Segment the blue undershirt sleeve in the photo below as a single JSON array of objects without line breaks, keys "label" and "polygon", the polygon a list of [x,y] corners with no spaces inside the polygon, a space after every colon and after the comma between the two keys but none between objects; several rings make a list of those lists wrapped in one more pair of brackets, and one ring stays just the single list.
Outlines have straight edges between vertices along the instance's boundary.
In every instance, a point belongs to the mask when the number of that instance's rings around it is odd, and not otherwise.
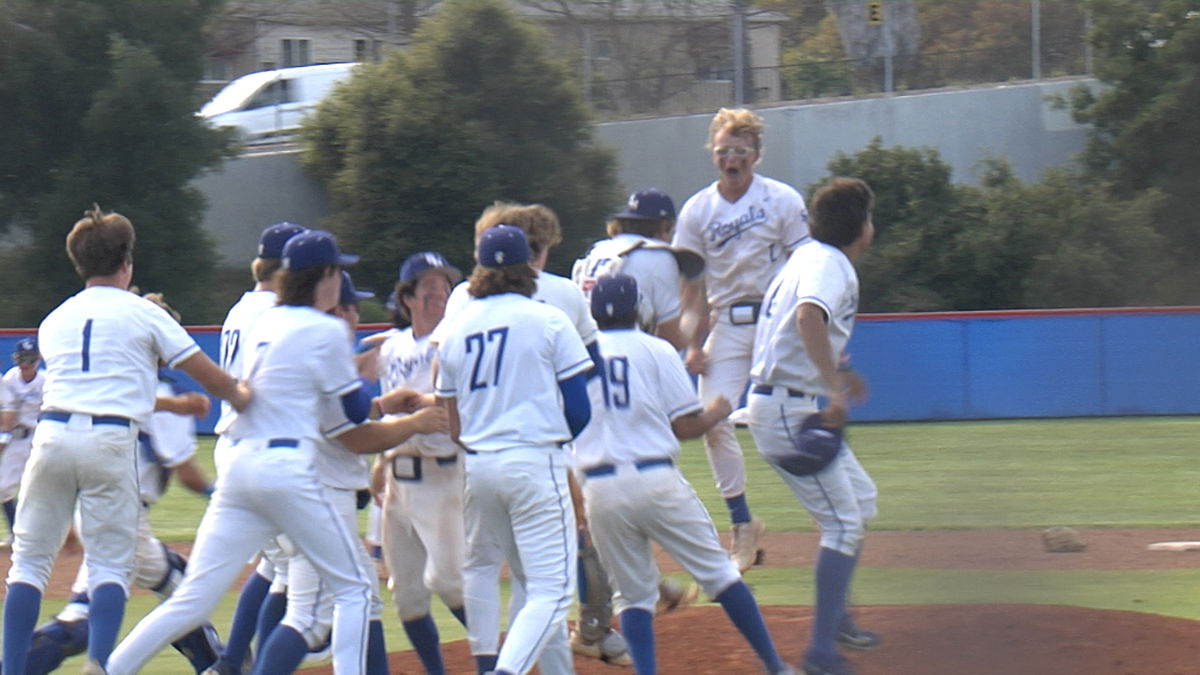
[{"label": "blue undershirt sleeve", "polygon": [[370,411],[371,403],[371,398],[364,383],[360,381],[360,386],[353,390],[342,395],[341,400],[344,413],[349,420],[356,424],[360,424],[367,419]]},{"label": "blue undershirt sleeve", "polygon": [[592,368],[588,370],[586,374],[588,379],[599,375],[603,375],[604,371],[604,361],[600,352],[597,339],[585,346],[593,362]]},{"label": "blue undershirt sleeve", "polygon": [[584,429],[590,420],[591,411],[586,382],[588,377],[587,373],[581,373],[558,383],[563,396],[564,414],[573,440]]}]

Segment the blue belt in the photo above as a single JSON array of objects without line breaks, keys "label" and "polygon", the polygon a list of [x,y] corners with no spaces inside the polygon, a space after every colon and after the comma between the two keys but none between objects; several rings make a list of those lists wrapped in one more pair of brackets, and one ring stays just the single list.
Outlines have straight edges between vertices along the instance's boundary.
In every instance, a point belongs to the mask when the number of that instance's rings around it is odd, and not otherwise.
[{"label": "blue belt", "polygon": [[130,419],[123,417],[111,415],[98,415],[94,416],[83,413],[73,413],[61,411],[46,411],[40,415],[39,420],[45,420],[65,423],[69,421],[72,415],[80,415],[86,417],[90,417],[92,425],[111,425],[116,426],[129,427],[132,423]]},{"label": "blue belt", "polygon": [[[610,463],[593,466],[582,471],[585,477],[592,478],[616,474],[616,465]],[[640,460],[634,463],[635,468],[639,471],[658,466],[669,465],[673,465],[673,460],[670,458],[656,458],[650,459]]]},{"label": "blue belt", "polygon": [[[752,394],[771,395],[775,388],[771,385],[761,384],[757,384],[752,387]],[[815,397],[815,395],[799,390],[788,388],[782,388],[787,390],[787,395],[792,398],[804,398]]]},{"label": "blue belt", "polygon": [[291,448],[297,448],[301,442],[297,439],[289,438],[274,438],[268,440],[267,448],[278,448],[282,447]]}]

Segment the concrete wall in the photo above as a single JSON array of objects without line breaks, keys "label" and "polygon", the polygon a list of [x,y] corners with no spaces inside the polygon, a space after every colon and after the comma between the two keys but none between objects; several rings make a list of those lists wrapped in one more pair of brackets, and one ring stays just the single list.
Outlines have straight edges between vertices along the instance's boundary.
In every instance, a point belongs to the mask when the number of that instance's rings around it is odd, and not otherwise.
[{"label": "concrete wall", "polygon": [[[1063,93],[1081,81],[1096,86],[1092,79],[1035,82],[970,89],[776,107],[760,110],[768,125],[762,173],[795,185],[802,191],[825,175],[828,162],[838,153],[855,154],[878,135],[886,146],[933,147],[952,168],[955,182],[977,183],[974,171],[979,161],[991,157],[1006,157],[1020,178],[1034,182],[1045,168],[1067,165],[1086,143],[1086,129],[1074,123],[1067,112],[1053,109],[1045,97]],[[216,239],[225,264],[242,266],[252,258],[258,232],[267,225],[284,219],[315,227],[328,212],[328,203],[320,187],[300,171],[295,150],[250,154],[226,163],[222,170],[196,181],[210,202],[204,223]],[[597,140],[616,148],[619,161],[619,182],[625,193],[654,185],[670,193],[678,204],[716,177],[704,146],[712,113],[601,123],[596,126]]]}]

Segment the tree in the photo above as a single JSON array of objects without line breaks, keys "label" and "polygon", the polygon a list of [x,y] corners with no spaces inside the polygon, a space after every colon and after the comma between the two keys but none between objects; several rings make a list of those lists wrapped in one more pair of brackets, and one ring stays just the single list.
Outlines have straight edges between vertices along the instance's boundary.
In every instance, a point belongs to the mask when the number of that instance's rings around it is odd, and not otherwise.
[{"label": "tree", "polygon": [[0,227],[27,237],[29,243],[14,256],[28,278],[39,279],[23,292],[22,305],[11,305],[5,323],[35,324],[54,305],[80,285],[64,254],[64,237],[71,224],[94,202],[129,216],[138,228],[134,281],[146,290],[162,291],[190,317],[200,318],[206,294],[206,277],[212,263],[212,251],[200,228],[203,200],[188,184],[199,171],[220,161],[226,139],[194,118],[197,101],[193,89],[200,70],[201,29],[214,1],[165,0],[157,2],[78,0],[54,3],[16,0],[0,6],[0,154],[6,158],[6,170],[0,173]]},{"label": "tree", "polygon": [[1084,161],[1090,176],[1109,185],[1119,197],[1132,200],[1150,189],[1162,193],[1151,214],[1158,231],[1165,235],[1178,286],[1172,302],[1196,303],[1200,269],[1194,262],[1200,253],[1200,227],[1195,219],[1200,207],[1200,117],[1195,114],[1200,102],[1200,0],[1092,0],[1088,4],[1095,20],[1091,40],[1096,52],[1096,74],[1108,87],[1096,93],[1079,88],[1070,101],[1076,120],[1093,125]]},{"label": "tree", "polygon": [[565,272],[587,238],[596,238],[606,215],[617,202],[613,153],[593,144],[588,114],[566,66],[550,57],[542,33],[520,19],[500,0],[447,0],[438,14],[421,25],[410,52],[391,54],[383,64],[364,66],[319,109],[304,130],[305,164],[327,184],[335,210],[332,225],[348,249],[365,255],[359,269],[365,286],[385,289],[395,281],[396,265],[406,254],[425,249],[438,250],[469,268],[473,246],[473,223],[483,208],[496,200],[545,203],[559,214],[567,244],[556,249],[550,268]]}]

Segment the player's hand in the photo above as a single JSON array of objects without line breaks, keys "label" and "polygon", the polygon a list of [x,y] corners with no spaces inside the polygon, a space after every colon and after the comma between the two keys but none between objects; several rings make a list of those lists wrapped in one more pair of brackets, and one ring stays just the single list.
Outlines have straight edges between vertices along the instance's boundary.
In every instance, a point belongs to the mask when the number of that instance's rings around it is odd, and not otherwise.
[{"label": "player's hand", "polygon": [[701,348],[689,347],[685,359],[685,366],[689,373],[697,375],[707,374],[708,362],[706,352]]},{"label": "player's hand", "polygon": [[413,414],[411,418],[416,426],[416,433],[436,433],[449,431],[449,417],[447,409],[438,405],[433,407],[425,408]]},{"label": "player's hand", "polygon": [[721,394],[709,401],[705,409],[705,414],[714,416],[718,420],[726,418],[731,413],[733,409],[731,404],[726,397]]},{"label": "player's hand", "polygon": [[391,460],[385,457],[381,457],[375,463],[372,469],[371,478],[369,486],[370,491],[374,500],[377,505],[382,506],[384,492],[386,488],[386,473],[391,464]]},{"label": "player's hand", "polygon": [[853,370],[842,373],[842,385],[849,401],[853,403],[858,403],[866,400],[869,394],[869,389],[865,380],[860,374]]},{"label": "player's hand", "polygon": [[428,406],[428,401],[424,395],[411,389],[395,389],[377,398],[381,414],[388,414],[411,413]]},{"label": "player's hand", "polygon": [[848,410],[845,401],[844,395],[835,395],[830,397],[827,406],[820,413],[822,420],[822,426],[829,429],[840,428],[845,425],[848,417]]},{"label": "player's hand", "polygon": [[249,404],[252,398],[252,390],[244,383],[237,383],[233,396],[228,401],[233,408],[239,412],[244,411]]},{"label": "player's hand", "polygon": [[211,401],[208,396],[197,392],[190,392],[182,395],[184,407],[188,411],[184,414],[189,414],[199,418],[203,418],[208,416],[211,410]]}]

